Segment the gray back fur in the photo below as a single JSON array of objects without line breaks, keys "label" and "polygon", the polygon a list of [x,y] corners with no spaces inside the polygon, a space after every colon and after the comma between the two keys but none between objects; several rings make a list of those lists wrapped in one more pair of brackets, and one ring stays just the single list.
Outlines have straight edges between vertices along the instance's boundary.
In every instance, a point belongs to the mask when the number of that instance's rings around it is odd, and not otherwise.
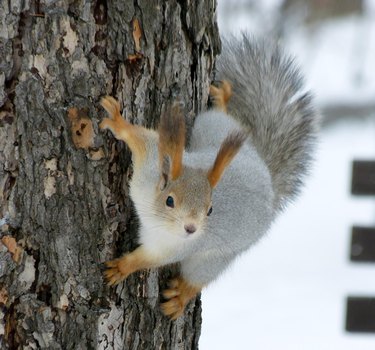
[{"label": "gray back fur", "polygon": [[[221,180],[213,190],[212,199],[212,214],[207,219],[207,226],[203,235],[199,237],[192,249],[191,254],[182,261],[182,269],[184,276],[188,276],[189,280],[199,284],[215,279],[220,272],[240,253],[246,250],[260,239],[267,231],[275,216],[273,205],[274,196],[270,174],[268,169],[249,139],[242,147],[224,173]],[[219,111],[211,110],[198,115],[193,128],[190,145],[185,154],[184,163],[192,167],[207,169],[212,165],[222,142],[231,131],[241,129],[240,124],[228,115]]]},{"label": "gray back fur", "polygon": [[256,40],[244,34],[242,38],[237,39],[233,37],[223,41],[223,50],[217,61],[218,79],[227,80],[232,84],[233,92],[227,112],[232,115],[248,128],[251,136],[252,142],[269,169],[272,179],[275,196],[275,209],[280,210],[299,192],[303,179],[308,171],[311,161],[311,149],[314,144],[318,127],[318,117],[312,105],[312,96],[303,90],[303,82],[298,68],[292,58],[284,54],[277,45],[266,41]]}]

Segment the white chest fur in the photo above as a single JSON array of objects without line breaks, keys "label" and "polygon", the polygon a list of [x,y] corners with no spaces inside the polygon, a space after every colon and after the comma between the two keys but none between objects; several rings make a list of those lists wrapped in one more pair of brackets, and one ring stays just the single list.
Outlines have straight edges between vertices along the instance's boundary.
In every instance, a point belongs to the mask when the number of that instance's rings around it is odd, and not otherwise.
[{"label": "white chest fur", "polygon": [[150,254],[165,264],[172,263],[180,260],[187,247],[189,240],[174,234],[165,226],[159,221],[153,220],[152,218],[142,219],[140,231],[139,230],[140,237],[139,241]]}]

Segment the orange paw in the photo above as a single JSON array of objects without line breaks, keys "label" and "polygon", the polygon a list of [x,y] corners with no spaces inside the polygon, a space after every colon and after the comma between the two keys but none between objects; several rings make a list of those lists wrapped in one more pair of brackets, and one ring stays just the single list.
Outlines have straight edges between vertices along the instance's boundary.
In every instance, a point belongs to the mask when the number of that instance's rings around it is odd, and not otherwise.
[{"label": "orange paw", "polygon": [[215,108],[217,108],[225,112],[227,111],[227,105],[231,96],[232,96],[232,89],[231,85],[228,81],[224,80],[223,80],[218,87],[213,85],[210,86],[209,94]]},{"label": "orange paw", "polygon": [[137,271],[149,268],[160,266],[156,261],[150,259],[148,252],[144,250],[145,249],[141,246],[136,249],[130,253],[128,253],[121,257],[117,259],[112,260],[105,263],[107,269],[104,273],[106,280],[108,285],[116,285],[121,282],[131,274]]},{"label": "orange paw", "polygon": [[111,96],[106,96],[102,98],[100,102],[103,107],[107,112],[110,118],[116,120],[119,116],[121,119],[120,109],[120,105],[118,101]]},{"label": "orange paw", "polygon": [[126,262],[124,258],[119,258],[114,260],[108,261],[105,264],[107,268],[107,269],[104,273],[105,278],[108,285],[113,286],[111,285],[116,285],[123,281],[129,274],[126,267]]},{"label": "orange paw", "polygon": [[196,294],[200,292],[201,288],[196,287],[188,284],[182,277],[171,280],[169,284],[169,289],[164,290],[163,297],[168,300],[161,305],[162,312],[167,316],[174,320],[182,315],[187,304]]},{"label": "orange paw", "polygon": [[102,122],[98,126],[103,130],[107,129],[111,130],[114,134],[116,138],[118,138],[122,130],[127,127],[128,123],[125,121],[120,112],[120,105],[117,100],[110,96],[106,96],[101,99],[101,104],[103,108],[107,111],[109,118],[104,118]]}]

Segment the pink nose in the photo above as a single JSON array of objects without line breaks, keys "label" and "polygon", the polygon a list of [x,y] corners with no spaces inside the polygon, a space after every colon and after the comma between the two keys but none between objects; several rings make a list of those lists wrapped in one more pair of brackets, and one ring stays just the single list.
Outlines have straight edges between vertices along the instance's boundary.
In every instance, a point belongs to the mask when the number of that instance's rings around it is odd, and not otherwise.
[{"label": "pink nose", "polygon": [[185,230],[188,234],[191,234],[195,232],[196,230],[196,229],[195,225],[191,224],[186,225],[184,226]]}]

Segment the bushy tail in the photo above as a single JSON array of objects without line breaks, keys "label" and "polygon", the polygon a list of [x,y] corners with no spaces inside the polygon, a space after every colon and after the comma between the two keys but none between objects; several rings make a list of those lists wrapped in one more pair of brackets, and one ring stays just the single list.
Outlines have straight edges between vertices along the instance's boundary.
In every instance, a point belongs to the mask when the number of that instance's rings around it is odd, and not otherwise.
[{"label": "bushy tail", "polygon": [[227,80],[232,84],[233,94],[228,107],[228,112],[239,120],[249,131],[253,143],[268,167],[272,177],[275,195],[275,207],[278,211],[299,192],[304,176],[307,172],[312,158],[312,147],[316,138],[319,122],[317,114],[313,108],[311,95],[303,90],[303,82],[299,71],[292,58],[285,55],[276,44],[271,44],[267,41],[255,40],[244,34],[241,39],[232,37],[223,41],[223,50],[217,61],[218,79]]}]

